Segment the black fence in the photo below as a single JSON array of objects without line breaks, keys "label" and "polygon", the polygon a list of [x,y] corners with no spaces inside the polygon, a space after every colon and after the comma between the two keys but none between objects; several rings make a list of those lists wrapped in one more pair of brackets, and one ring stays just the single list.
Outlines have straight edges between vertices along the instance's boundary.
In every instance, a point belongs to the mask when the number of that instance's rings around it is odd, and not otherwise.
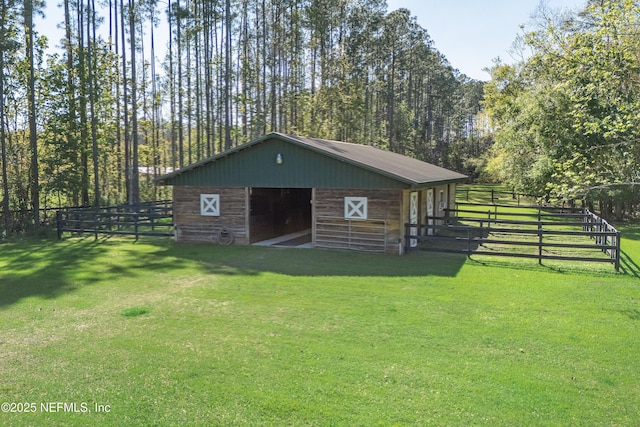
[{"label": "black fence", "polygon": [[480,200],[485,204],[491,203],[493,205],[514,206],[525,206],[532,203],[538,203],[534,206],[546,205],[550,206],[562,204],[562,206],[571,206],[582,205],[582,201],[570,200],[561,200],[553,199],[548,195],[521,193],[514,191],[502,190],[493,188],[489,189],[471,188],[467,186],[456,187],[456,199],[459,201],[468,202],[472,199]]},{"label": "black fence", "polygon": [[521,202],[533,200],[535,201],[542,200],[543,196],[531,194],[518,193],[514,191],[510,191],[495,189],[478,189],[466,187],[456,187],[456,196],[457,200],[462,200],[469,202],[470,198],[476,197],[477,194],[482,199],[492,204],[496,204],[500,201],[510,200],[516,203],[520,206]]},{"label": "black fence", "polygon": [[171,201],[161,201],[132,205],[125,205],[96,208],[79,208],[61,209],[56,212],[56,218],[58,238],[62,238],[63,233],[92,234],[97,239],[99,235],[128,235],[135,236],[136,240],[141,236],[173,236],[173,205]]},{"label": "black fence", "polygon": [[[558,260],[613,263],[617,272],[620,267],[620,233],[606,221],[586,209],[535,207],[519,208],[511,206],[508,212],[499,211],[496,205],[471,204],[476,209],[460,209],[446,210],[446,217],[426,217],[426,224],[406,224],[406,234],[407,250],[418,249],[440,252],[464,253],[468,256],[475,255],[485,255],[528,258],[535,258],[541,263],[545,260]],[[481,206],[489,209],[480,210]]]}]

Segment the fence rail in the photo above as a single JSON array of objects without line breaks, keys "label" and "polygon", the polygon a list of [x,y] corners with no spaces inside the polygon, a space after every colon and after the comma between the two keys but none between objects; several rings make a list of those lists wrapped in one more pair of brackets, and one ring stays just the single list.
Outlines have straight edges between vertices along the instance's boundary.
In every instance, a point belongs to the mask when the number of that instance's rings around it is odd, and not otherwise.
[{"label": "fence rail", "polygon": [[[449,217],[427,217],[424,224],[405,224],[406,241],[417,240],[421,249],[429,251],[463,253],[467,255],[487,255],[538,259],[540,264],[545,260],[563,260],[613,263],[617,272],[620,266],[620,233],[604,220],[586,209],[578,213],[574,208],[565,214],[544,212],[542,208],[536,212],[502,212],[492,209],[493,205],[484,205],[492,208],[485,211],[462,209],[448,210]],[[526,220],[504,219],[499,216],[516,217],[531,217],[535,219]],[[527,252],[518,252],[517,248],[536,248],[535,253]],[[456,216],[461,213],[466,214],[470,213],[485,216]],[[596,255],[598,251],[605,253],[606,257]],[[430,246],[428,242],[439,242]],[[558,218],[555,222],[550,218]]]},{"label": "fence rail", "polygon": [[532,194],[528,194],[518,193],[514,191],[498,190],[495,189],[487,190],[468,188],[462,188],[458,187],[456,190],[457,195],[457,199],[463,199],[469,201],[471,193],[478,193],[483,195],[483,198],[490,198],[492,204],[496,203],[499,200],[504,199],[504,196],[510,197],[514,202],[515,200],[520,207],[521,199],[530,200],[530,199],[541,200],[543,196]]},{"label": "fence rail", "polygon": [[161,201],[132,205],[126,205],[95,208],[79,208],[61,209],[56,212],[56,219],[58,236],[59,240],[65,232],[71,233],[92,234],[97,239],[99,235],[130,235],[135,236],[136,240],[141,236],[173,236],[173,206],[171,201]]},{"label": "fence rail", "polygon": [[[471,188],[467,186],[459,187],[456,188],[456,199],[468,202],[473,198],[478,198],[484,201],[490,201],[491,204],[510,206],[525,206],[523,203],[528,202],[535,202],[541,204],[549,205],[553,203],[572,206],[579,201],[573,200],[562,200],[552,199],[549,195],[535,194],[519,193],[514,190],[486,189]],[[512,204],[507,204],[509,202]]]}]

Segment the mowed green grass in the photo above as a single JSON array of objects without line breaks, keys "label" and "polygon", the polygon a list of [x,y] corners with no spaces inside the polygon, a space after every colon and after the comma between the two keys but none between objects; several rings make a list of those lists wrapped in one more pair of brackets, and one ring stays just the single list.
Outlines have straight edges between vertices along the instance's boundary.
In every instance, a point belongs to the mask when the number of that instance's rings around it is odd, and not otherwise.
[{"label": "mowed green grass", "polygon": [[[623,273],[616,273],[611,265],[568,264],[538,265],[536,261],[503,258],[472,260],[459,256],[418,252],[398,257],[338,251],[176,244],[164,239],[114,239],[70,238],[59,241],[20,241],[0,244],[0,399],[21,412],[0,412],[0,425],[203,426],[359,426],[420,425],[451,426],[540,425],[551,426],[636,425],[640,419],[640,285],[638,270],[640,226],[625,227]],[[33,402],[36,412],[24,412]]]}]

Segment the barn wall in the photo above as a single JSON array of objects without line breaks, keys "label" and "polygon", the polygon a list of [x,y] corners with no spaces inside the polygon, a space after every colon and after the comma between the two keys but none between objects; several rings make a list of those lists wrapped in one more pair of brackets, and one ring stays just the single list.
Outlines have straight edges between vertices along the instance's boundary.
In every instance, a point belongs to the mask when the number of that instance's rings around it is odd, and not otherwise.
[{"label": "barn wall", "polygon": [[[404,234],[401,213],[403,194],[402,190],[325,189],[324,189],[314,189],[314,240],[317,247],[328,247],[346,249],[352,249],[379,252],[386,245],[386,253],[393,254],[399,254],[399,242]],[[345,197],[367,197],[367,220],[345,220]],[[383,220],[386,225],[386,239],[381,238]]]},{"label": "barn wall", "polygon": [[[247,188],[227,188],[192,186],[174,186],[173,190],[174,210],[174,221],[176,229],[176,242],[217,242],[218,233],[224,227],[231,231],[236,244],[249,244],[247,221]],[[200,210],[200,194],[220,194],[220,216],[202,216]]]},{"label": "barn wall", "polygon": [[452,184],[448,184],[449,197],[448,204],[448,208],[453,211],[456,207],[456,185],[457,184],[453,183]]}]

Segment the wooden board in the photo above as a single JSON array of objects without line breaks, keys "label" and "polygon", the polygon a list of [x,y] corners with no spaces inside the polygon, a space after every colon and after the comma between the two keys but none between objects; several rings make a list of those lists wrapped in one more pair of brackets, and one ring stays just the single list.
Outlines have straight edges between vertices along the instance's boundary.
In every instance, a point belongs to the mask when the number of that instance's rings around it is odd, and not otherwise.
[{"label": "wooden board", "polygon": [[[314,193],[314,229],[316,246],[367,251],[384,252],[391,254],[399,254],[398,243],[402,236],[401,225],[402,190],[373,190],[351,189],[316,189]],[[345,197],[367,197],[367,220],[362,221],[356,220],[349,221],[344,218],[345,211],[344,207]]]},{"label": "wooden board", "polygon": [[[210,187],[176,186],[174,190],[174,222],[176,229],[176,241],[203,242],[218,243],[219,235],[223,228],[231,232],[234,243],[243,244],[248,244],[247,209],[247,194],[245,188],[222,188]],[[200,210],[200,194],[220,194],[220,216],[202,216]]]}]

